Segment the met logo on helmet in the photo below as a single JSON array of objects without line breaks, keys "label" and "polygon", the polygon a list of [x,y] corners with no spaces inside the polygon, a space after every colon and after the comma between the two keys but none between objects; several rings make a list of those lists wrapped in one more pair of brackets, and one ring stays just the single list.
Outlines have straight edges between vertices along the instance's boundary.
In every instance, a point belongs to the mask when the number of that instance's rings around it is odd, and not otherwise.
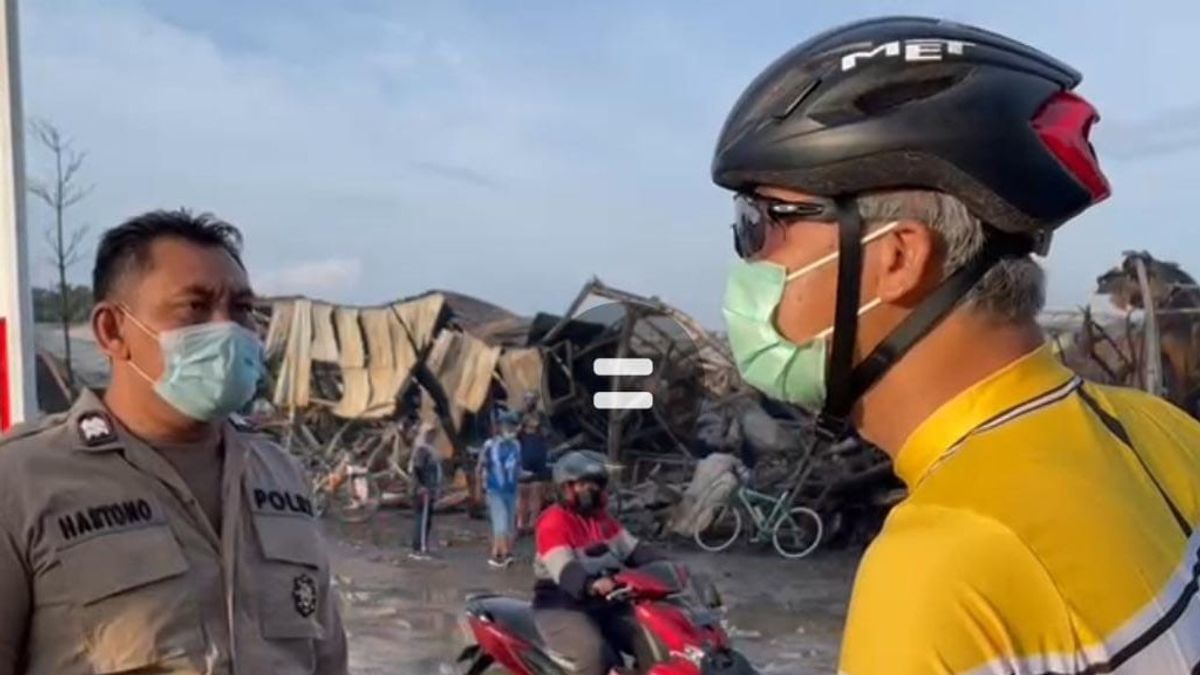
[{"label": "met logo on helmet", "polygon": [[857,67],[861,59],[871,59],[881,55],[892,58],[902,56],[905,62],[915,62],[940,61],[947,55],[961,56],[964,52],[965,48],[975,46],[974,43],[958,40],[927,38],[929,39],[912,39],[882,43],[871,49],[849,53],[841,58],[841,71],[847,71]]}]

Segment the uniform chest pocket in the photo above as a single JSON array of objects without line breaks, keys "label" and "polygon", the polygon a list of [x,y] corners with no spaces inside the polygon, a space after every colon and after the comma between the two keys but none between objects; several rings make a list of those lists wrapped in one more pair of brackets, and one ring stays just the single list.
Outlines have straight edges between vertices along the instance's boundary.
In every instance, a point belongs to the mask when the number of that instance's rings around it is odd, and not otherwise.
[{"label": "uniform chest pocket", "polygon": [[187,582],[188,563],[169,526],[154,525],[94,537],[59,551],[62,575],[67,582],[67,592],[81,626],[88,659],[94,672],[100,674],[124,672],[203,652],[205,642],[197,605]]},{"label": "uniform chest pocket", "polygon": [[297,639],[320,640],[325,636],[321,621],[325,602],[329,601],[328,577],[317,524],[312,519],[289,516],[256,515],[254,522],[264,559],[261,576],[256,581],[260,622],[263,636],[268,639],[291,640]]}]

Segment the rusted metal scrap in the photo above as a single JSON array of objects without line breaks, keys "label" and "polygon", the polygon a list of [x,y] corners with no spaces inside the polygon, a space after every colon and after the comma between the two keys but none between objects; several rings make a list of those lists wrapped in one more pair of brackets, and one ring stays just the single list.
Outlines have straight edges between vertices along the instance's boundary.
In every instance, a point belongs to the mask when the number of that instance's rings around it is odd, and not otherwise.
[{"label": "rusted metal scrap", "polygon": [[1107,297],[1115,309],[1122,313],[1102,321],[1089,310],[1079,311],[1080,324],[1072,339],[1066,340],[1062,350],[1063,360],[1086,377],[1105,383],[1140,388],[1165,398],[1195,417],[1200,417],[1200,286],[1175,263],[1159,260],[1144,251],[1125,253],[1122,263],[1097,278],[1096,293]]},{"label": "rusted metal scrap", "polygon": [[[547,366],[544,381],[547,409],[556,427],[566,436],[581,436],[583,442],[606,451],[616,460],[643,453],[690,458],[696,454],[695,431],[701,401],[731,396],[742,386],[724,343],[710,336],[692,317],[658,299],[616,289],[594,278],[585,285],[561,318],[542,314],[532,322],[530,341],[541,348]],[[647,357],[655,363],[652,376],[637,380],[636,389],[652,393],[656,404],[649,410],[597,410],[592,399],[596,392],[622,389],[620,378],[595,375],[591,365],[596,357]],[[594,309],[581,318],[578,313],[589,301],[612,304],[603,308],[607,315],[596,319]]]}]

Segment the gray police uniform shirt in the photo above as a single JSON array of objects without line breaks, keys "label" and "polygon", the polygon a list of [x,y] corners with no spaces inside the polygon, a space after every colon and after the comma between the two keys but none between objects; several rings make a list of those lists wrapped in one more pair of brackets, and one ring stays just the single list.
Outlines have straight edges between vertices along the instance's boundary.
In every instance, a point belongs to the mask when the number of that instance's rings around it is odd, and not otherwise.
[{"label": "gray police uniform shirt", "polygon": [[330,587],[330,567],[301,468],[270,440],[225,425],[221,433],[225,451],[221,533],[217,532],[179,475],[162,456],[115,424],[97,395],[86,391],[68,412],[46,418],[0,439],[0,675],[97,675],[106,673],[336,675],[347,673],[346,645],[336,591]]}]

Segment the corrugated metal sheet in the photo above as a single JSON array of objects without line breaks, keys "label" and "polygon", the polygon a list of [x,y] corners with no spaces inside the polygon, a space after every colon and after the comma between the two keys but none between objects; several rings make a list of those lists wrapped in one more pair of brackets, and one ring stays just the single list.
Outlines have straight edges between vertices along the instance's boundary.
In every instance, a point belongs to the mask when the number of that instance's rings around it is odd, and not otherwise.
[{"label": "corrugated metal sheet", "polygon": [[444,331],[438,335],[428,358],[428,365],[455,406],[464,411],[477,412],[487,399],[500,351],[499,347],[493,347],[468,334]]},{"label": "corrugated metal sheet", "polygon": [[507,349],[499,358],[499,371],[508,396],[508,400],[515,402],[523,401],[526,394],[531,392],[539,395],[541,391],[544,364],[541,353],[537,348]]}]

